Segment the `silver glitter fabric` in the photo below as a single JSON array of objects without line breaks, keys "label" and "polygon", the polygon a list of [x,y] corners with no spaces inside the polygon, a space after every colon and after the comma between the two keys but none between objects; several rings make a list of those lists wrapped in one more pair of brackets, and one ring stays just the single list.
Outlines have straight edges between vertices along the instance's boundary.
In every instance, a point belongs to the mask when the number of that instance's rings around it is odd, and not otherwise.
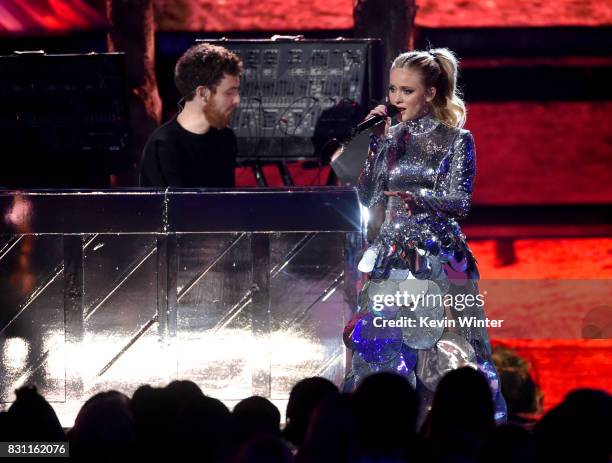
[{"label": "silver glitter fabric", "polygon": [[[444,331],[443,321],[444,309],[440,306],[432,308],[421,305],[417,305],[415,309],[402,309],[400,313],[401,314],[403,341],[405,345],[415,349],[424,349],[431,348],[440,338]],[[409,325],[409,321],[414,322]]]},{"label": "silver glitter fabric", "polygon": [[449,333],[445,333],[440,340],[436,343],[435,347],[425,350],[419,350],[416,374],[424,386],[433,391],[444,374],[454,369],[462,367],[469,367],[476,368],[476,355],[471,345],[463,338],[455,334]]},{"label": "silver glitter fabric", "polygon": [[[367,158],[358,183],[359,198],[367,208],[386,201],[386,219],[380,234],[381,241],[387,244],[392,241],[399,241],[405,244],[413,244],[422,249],[427,249],[435,254],[441,250],[447,251],[465,243],[465,237],[462,233],[456,219],[465,217],[469,211],[475,170],[475,153],[473,137],[469,131],[448,127],[429,114],[419,119],[395,125],[386,138],[372,141],[374,149]],[[410,192],[416,203],[416,210],[410,215],[403,200],[398,197],[385,197],[384,191]]]},{"label": "silver glitter fabric", "polygon": [[414,370],[417,360],[417,355],[416,351],[404,347],[397,356],[390,361],[385,363],[368,363],[361,355],[357,353],[353,356],[352,363],[352,367],[354,379],[358,382],[371,374],[378,372],[393,372],[401,375],[408,379],[411,385],[416,388],[416,375]]},{"label": "silver glitter fabric", "polygon": [[[359,297],[358,317],[363,317],[364,312],[394,325],[385,325],[384,330],[402,328],[402,347],[389,351],[385,345],[385,365],[366,361],[380,358],[381,345],[359,339],[359,328],[364,321],[348,323],[345,336],[350,332],[351,340],[346,347],[360,346],[359,354],[354,353],[353,370],[349,375],[355,382],[369,373],[385,370],[395,371],[416,384],[424,412],[429,408],[432,395],[441,377],[450,370],[464,366],[478,368],[486,375],[496,401],[502,403],[497,374],[490,357],[491,351],[487,330],[478,323],[485,319],[483,304],[466,305],[460,302],[478,296],[478,268],[457,220],[465,218],[470,208],[475,169],[475,150],[473,137],[469,131],[448,126],[429,114],[418,119],[393,126],[385,138],[371,138],[370,150],[358,182],[359,200],[368,207],[384,203],[385,219],[377,236],[368,249],[368,265],[360,266],[360,270],[370,269],[369,279]],[[413,200],[410,211],[400,196],[387,196],[385,192],[409,193]],[[405,362],[406,351],[418,354],[415,362]],[[504,417],[500,406],[496,410],[496,420],[503,421]],[[370,338],[377,336],[372,323],[367,333]],[[384,299],[397,294],[399,299]],[[386,306],[381,309],[381,300]]]}]

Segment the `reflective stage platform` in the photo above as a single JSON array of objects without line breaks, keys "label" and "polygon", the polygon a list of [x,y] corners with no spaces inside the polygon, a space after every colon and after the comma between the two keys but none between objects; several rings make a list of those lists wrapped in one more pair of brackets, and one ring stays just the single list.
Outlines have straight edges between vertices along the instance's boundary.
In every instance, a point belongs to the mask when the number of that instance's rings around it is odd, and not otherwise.
[{"label": "reflective stage platform", "polygon": [[5,405],[14,399],[15,388],[32,382],[54,407],[64,426],[71,426],[82,403],[97,392],[115,389],[130,395],[142,384],[163,385],[177,378],[196,382],[206,394],[223,400],[229,407],[252,394],[268,397],[283,409],[292,386],[302,378],[319,374],[340,385],[347,365],[341,333],[356,303],[357,272],[354,260],[363,243],[360,207],[355,190],[340,188],[295,188],[252,190],[195,190],[29,191],[0,193],[0,398]]}]

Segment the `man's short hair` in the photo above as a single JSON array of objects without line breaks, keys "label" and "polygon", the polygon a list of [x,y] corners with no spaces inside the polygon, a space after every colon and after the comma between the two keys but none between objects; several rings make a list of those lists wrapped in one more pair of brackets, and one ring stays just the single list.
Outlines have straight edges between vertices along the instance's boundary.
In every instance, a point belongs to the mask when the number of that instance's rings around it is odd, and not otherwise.
[{"label": "man's short hair", "polygon": [[242,71],[242,63],[240,59],[237,55],[223,47],[204,43],[200,43],[188,49],[178,60],[175,67],[174,76],[175,84],[182,98],[188,101],[192,100],[195,95],[195,89],[199,86],[204,86],[210,88],[213,93],[225,74],[235,76],[239,76]]}]

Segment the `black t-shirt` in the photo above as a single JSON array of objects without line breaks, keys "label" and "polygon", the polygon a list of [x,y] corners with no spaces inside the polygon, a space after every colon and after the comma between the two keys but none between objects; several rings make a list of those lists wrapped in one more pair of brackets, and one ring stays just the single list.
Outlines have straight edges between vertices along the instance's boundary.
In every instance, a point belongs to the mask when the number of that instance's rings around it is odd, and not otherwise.
[{"label": "black t-shirt", "polygon": [[149,139],[144,149],[140,170],[140,186],[179,187],[219,187],[235,187],[234,169],[236,163],[237,149],[237,143],[235,135],[231,129],[227,128],[219,130],[211,127],[205,134],[195,134],[184,129],[175,118],[156,129]]}]

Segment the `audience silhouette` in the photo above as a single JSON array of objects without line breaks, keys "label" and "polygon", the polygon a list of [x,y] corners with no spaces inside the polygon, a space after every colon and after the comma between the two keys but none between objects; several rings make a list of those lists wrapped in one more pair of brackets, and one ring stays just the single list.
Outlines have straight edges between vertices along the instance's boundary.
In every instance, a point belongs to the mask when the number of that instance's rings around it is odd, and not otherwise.
[{"label": "audience silhouette", "polygon": [[492,395],[485,377],[475,369],[464,367],[449,372],[441,380],[435,393],[432,407],[421,429],[417,430],[419,403],[415,390],[405,378],[390,372],[379,373],[366,377],[352,394],[340,393],[334,384],[323,378],[307,378],[294,385],[286,410],[287,425],[281,433],[281,414],[274,404],[264,397],[253,396],[239,402],[231,413],[221,401],[207,396],[192,381],[175,381],[164,387],[140,386],[130,398],[118,391],[101,392],[88,399],[78,413],[73,427],[65,433],[52,407],[31,385],[16,390],[16,399],[7,411],[0,413],[0,440],[4,442],[70,442],[70,456],[80,460],[98,462],[158,460],[222,463],[516,463],[554,462],[609,463],[612,450],[612,397],[604,391],[585,389],[575,390],[536,423],[495,425]]}]

